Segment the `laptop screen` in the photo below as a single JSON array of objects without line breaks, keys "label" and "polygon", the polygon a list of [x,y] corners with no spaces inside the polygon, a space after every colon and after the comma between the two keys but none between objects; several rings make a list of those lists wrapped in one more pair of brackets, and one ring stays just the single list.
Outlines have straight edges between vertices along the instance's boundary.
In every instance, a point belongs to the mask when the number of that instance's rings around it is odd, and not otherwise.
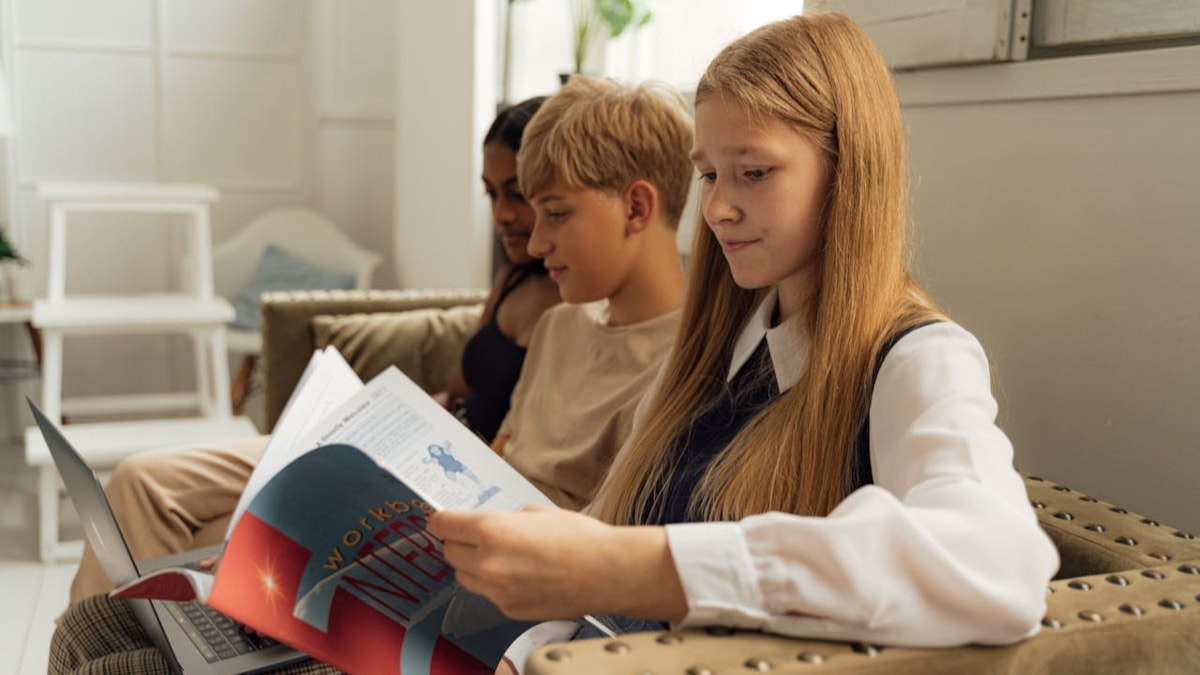
[{"label": "laptop screen", "polygon": [[119,528],[96,474],[55,425],[49,421],[37,406],[30,402],[30,406],[36,422],[40,429],[71,500],[79,516],[87,540],[91,545],[105,573],[114,584],[119,585],[135,579],[139,576],[136,565]]}]

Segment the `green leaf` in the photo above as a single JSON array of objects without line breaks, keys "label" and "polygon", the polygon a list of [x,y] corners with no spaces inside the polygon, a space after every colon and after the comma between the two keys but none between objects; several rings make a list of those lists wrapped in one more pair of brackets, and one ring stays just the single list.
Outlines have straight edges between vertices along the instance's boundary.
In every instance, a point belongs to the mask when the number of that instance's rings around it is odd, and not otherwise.
[{"label": "green leaf", "polygon": [[23,264],[28,261],[17,251],[8,238],[3,229],[0,229],[0,260],[14,260],[19,263]]}]

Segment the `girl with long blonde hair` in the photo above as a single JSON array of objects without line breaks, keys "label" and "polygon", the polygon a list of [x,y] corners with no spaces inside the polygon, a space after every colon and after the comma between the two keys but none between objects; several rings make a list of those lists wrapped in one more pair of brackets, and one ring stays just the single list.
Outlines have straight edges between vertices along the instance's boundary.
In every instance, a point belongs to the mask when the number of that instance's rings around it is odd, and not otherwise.
[{"label": "girl with long blonde hair", "polygon": [[1035,633],[1044,612],[1044,588],[1058,565],[1054,547],[1039,528],[1012,462],[1012,446],[997,425],[986,356],[973,335],[947,319],[910,276],[905,266],[906,166],[900,108],[889,71],[864,31],[843,15],[805,15],[760,28],[727,46],[710,65],[697,87],[694,162],[700,175],[703,224],[695,236],[681,330],[656,383],[643,401],[637,423],[586,516],[545,509],[514,514],[436,513],[431,521],[461,582],[517,618],[571,619],[585,615],[616,615],[688,625],[723,624],[789,634],[914,646],[1010,643]]}]

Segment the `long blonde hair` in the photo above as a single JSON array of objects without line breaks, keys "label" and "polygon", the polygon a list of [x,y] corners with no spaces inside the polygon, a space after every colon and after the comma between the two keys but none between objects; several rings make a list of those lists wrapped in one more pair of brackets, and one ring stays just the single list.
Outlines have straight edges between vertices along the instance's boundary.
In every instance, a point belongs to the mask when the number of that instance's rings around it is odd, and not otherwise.
[{"label": "long blonde hair", "polygon": [[[744,107],[753,117],[778,119],[793,126],[827,154],[832,173],[819,248],[817,286],[804,318],[811,341],[808,370],[797,384],[759,412],[711,462],[692,497],[692,507],[708,520],[728,520],[769,511],[825,516],[852,490],[856,439],[868,413],[876,352],[894,332],[940,315],[932,301],[908,275],[905,258],[907,183],[904,141],[898,100],[888,69],[865,32],[844,15],[818,13],[769,24],[733,42],[715,58],[698,84],[696,104],[715,98]],[[662,485],[675,468],[672,447],[722,393],[734,342],[766,291],[739,289],[711,232],[701,221],[694,240],[682,325],[663,378],[626,453],[597,494],[597,514],[606,521],[625,524],[653,521],[663,512]]]}]

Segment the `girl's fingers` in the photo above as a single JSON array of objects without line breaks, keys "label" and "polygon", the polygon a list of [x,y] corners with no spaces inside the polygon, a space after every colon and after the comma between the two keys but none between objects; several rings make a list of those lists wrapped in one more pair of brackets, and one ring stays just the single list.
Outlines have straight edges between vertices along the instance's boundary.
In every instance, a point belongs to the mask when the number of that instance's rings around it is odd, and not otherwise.
[{"label": "girl's fingers", "polygon": [[459,570],[472,568],[476,558],[477,549],[476,547],[451,540],[444,543],[443,549],[443,553],[447,561],[454,567]]},{"label": "girl's fingers", "polygon": [[467,512],[439,511],[430,514],[427,521],[429,530],[436,536],[446,542],[453,541],[472,543],[476,541],[475,525],[483,514]]}]

